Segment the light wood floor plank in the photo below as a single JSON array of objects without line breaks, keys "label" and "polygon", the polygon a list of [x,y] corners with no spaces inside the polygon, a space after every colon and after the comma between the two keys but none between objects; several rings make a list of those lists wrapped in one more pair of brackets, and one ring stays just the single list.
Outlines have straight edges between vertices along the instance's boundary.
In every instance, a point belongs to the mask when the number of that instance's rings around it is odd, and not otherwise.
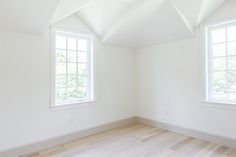
[{"label": "light wood floor plank", "polygon": [[91,136],[76,140],[51,148],[43,150],[26,155],[21,157],[236,157],[236,149],[233,149],[208,142],[178,134],[174,133],[164,130],[160,129],[139,124],[135,124],[114,129],[107,131]]}]

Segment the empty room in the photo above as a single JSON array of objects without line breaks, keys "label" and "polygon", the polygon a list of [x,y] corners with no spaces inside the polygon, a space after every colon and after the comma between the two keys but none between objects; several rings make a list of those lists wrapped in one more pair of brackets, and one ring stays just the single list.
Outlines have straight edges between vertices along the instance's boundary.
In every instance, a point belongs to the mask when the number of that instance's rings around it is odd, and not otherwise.
[{"label": "empty room", "polygon": [[0,0],[0,157],[236,157],[236,0]]}]

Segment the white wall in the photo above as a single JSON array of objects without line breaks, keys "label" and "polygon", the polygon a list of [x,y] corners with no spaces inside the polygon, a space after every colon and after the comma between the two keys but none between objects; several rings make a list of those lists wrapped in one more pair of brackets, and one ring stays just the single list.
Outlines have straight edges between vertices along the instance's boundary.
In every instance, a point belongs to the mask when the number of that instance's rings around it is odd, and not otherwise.
[{"label": "white wall", "polygon": [[[133,94],[134,84],[134,52],[130,49],[107,46],[102,45],[98,39],[96,39],[95,46],[95,50],[97,94],[96,101],[93,106],[83,107],[75,107],[66,109],[52,110],[49,108],[50,102],[50,30],[42,36],[37,36],[22,34],[0,31],[0,122],[0,152],[5,150],[55,137],[84,129],[127,118],[134,116],[134,98]],[[92,32],[87,28],[73,16],[57,24],[57,25],[84,32]]]},{"label": "white wall", "polygon": [[[135,116],[135,115],[166,123],[184,127],[236,139],[236,124],[235,126],[236,113],[236,109],[214,107],[216,104],[211,105],[203,103],[204,61],[204,53],[202,50],[202,43],[201,30],[198,30],[195,37],[191,39],[154,46],[138,50],[136,55],[132,49],[121,48],[102,45],[99,39],[96,38],[95,46],[96,76],[97,99],[93,106],[83,107],[75,107],[66,109],[52,110],[49,108],[50,102],[50,31],[48,30],[43,36],[37,36],[0,31],[0,131],[0,151],[5,150],[59,136],[84,129],[119,120]],[[230,0],[227,4],[215,13],[206,23],[220,22],[224,20],[236,18],[236,1]],[[92,33],[91,30],[74,16],[71,16],[56,25],[69,29]]]},{"label": "white wall", "polygon": [[[163,44],[149,47],[138,50],[137,59],[137,101],[138,105],[137,114],[138,116],[174,125],[196,130],[231,138],[236,139],[236,127],[235,123],[236,115],[236,107],[230,108],[225,107],[221,108],[216,104],[211,104],[203,103],[204,99],[203,95],[204,91],[204,59],[203,42],[204,44],[202,33],[203,29],[198,29],[194,38],[181,41]],[[236,19],[236,1],[230,0],[206,21],[200,28],[204,28],[204,25],[216,23],[231,19]]]}]

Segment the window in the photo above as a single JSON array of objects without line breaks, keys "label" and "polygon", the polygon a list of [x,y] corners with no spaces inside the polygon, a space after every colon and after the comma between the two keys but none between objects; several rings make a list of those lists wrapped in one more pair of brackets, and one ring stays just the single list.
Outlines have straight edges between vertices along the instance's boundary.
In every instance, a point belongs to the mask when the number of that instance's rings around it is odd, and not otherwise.
[{"label": "window", "polygon": [[53,30],[53,53],[52,57],[53,69],[53,78],[52,84],[53,95],[52,93],[53,101],[53,105],[56,106],[78,104],[84,102],[93,101],[94,97],[93,92],[93,44],[92,37],[86,35],[78,34],[56,30]]},{"label": "window", "polygon": [[229,22],[231,23],[226,23],[218,25],[207,27],[207,37],[208,43],[207,50],[208,48],[207,63],[207,100],[215,102],[223,102],[236,104],[236,22]]}]

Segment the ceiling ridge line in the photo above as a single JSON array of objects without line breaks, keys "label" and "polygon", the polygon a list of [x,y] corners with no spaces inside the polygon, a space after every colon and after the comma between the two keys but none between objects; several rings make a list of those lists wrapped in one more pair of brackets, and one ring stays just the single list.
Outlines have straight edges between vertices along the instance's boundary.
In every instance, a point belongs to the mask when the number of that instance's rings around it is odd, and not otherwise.
[{"label": "ceiling ridge line", "polygon": [[[136,5],[131,9],[133,10],[129,10],[125,15],[121,16],[125,18],[120,18],[119,22],[114,25],[111,30],[102,37],[102,42],[105,42],[115,31],[116,30],[124,23],[133,16],[141,11],[143,7],[153,1],[157,1],[155,0],[146,0]],[[162,3],[166,0],[162,0],[161,3]]]},{"label": "ceiling ridge line", "polygon": [[173,2],[172,0],[168,0],[174,8],[183,21],[185,25],[192,34],[194,34],[195,31],[194,28],[187,19],[184,15],[177,7]]},{"label": "ceiling ridge line", "polygon": [[[204,13],[202,13],[203,11],[203,7],[206,2],[207,1],[203,1],[202,4],[199,14],[199,16],[197,20],[197,25],[199,25],[200,24],[213,14],[214,12],[222,6],[223,6],[223,4],[228,0],[218,0],[219,2],[215,4],[215,7],[211,9],[213,10],[204,16],[202,14]],[[201,16],[202,15],[202,18]]]},{"label": "ceiling ridge line", "polygon": [[200,9],[198,15],[196,23],[196,25],[199,25],[200,21],[201,21],[200,16],[202,13],[202,12],[204,1],[202,1]]},{"label": "ceiling ridge line", "polygon": [[60,0],[53,14],[53,15],[50,20],[49,25],[52,25],[60,21],[73,14],[77,12],[82,8],[84,7],[92,1],[93,0],[80,0],[76,3],[81,2],[81,4],[79,4],[79,6],[71,10],[72,9],[65,8],[65,4],[69,4],[70,3],[75,2],[75,0],[70,0],[70,2],[67,0]]}]

